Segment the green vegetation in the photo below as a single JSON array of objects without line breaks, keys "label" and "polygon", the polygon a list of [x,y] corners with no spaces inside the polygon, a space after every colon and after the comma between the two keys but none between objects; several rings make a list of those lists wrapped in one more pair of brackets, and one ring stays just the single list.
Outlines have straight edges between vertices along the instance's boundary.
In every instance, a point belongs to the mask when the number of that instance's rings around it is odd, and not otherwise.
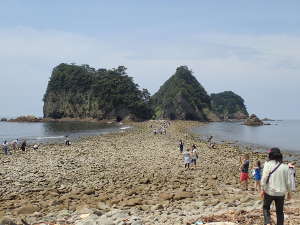
[{"label": "green vegetation", "polygon": [[159,90],[152,98],[154,106],[155,114],[156,118],[180,119],[185,120],[193,120],[208,121],[211,114],[210,109],[210,97],[202,86],[192,74],[192,72],[185,66],[181,66],[176,69],[176,73],[170,78],[161,86]]},{"label": "green vegetation", "polygon": [[244,104],[244,100],[238,95],[234,93],[231,91],[225,91],[220,93],[211,95],[211,101],[212,109],[220,118],[225,119],[245,119],[248,117],[248,113],[246,108]]},{"label": "green vegetation", "polygon": [[84,118],[111,119],[115,118],[122,119],[129,116],[132,119],[150,119],[153,114],[150,101],[150,94],[146,89],[140,90],[137,84],[134,83],[132,78],[127,75],[125,66],[120,66],[116,69],[100,69],[96,70],[88,65],[61,64],[54,68],[45,94],[43,99],[44,103],[44,117],[57,118],[67,117],[76,118]]},{"label": "green vegetation", "polygon": [[211,121],[231,119],[243,119],[248,117],[248,113],[244,104],[244,100],[239,96],[230,91],[227,91],[209,96],[203,87],[192,74],[192,72],[185,66],[181,66],[177,68],[175,74],[166,81],[152,98],[146,89],[140,90],[131,77],[127,75],[125,66],[120,66],[115,69],[100,69],[96,70],[88,65],[63,64],[63,63],[54,68],[43,99],[44,103],[44,118],[50,118],[57,119],[69,117],[71,118],[115,119],[120,120],[126,118],[136,120],[145,120],[153,118],[159,119]]}]

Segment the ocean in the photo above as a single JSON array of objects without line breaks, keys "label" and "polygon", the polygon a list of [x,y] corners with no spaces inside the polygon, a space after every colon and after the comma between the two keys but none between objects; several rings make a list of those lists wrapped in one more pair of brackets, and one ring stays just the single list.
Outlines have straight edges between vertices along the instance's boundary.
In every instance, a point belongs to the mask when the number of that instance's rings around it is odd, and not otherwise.
[{"label": "ocean", "polygon": [[207,125],[198,127],[193,129],[193,133],[199,134],[204,137],[212,135],[216,141],[229,141],[237,143],[249,145],[254,148],[258,150],[262,148],[266,148],[277,147],[284,151],[296,153],[300,153],[300,120],[283,120],[281,121],[267,121],[267,123],[271,123],[271,125],[267,125],[255,127],[248,126],[242,125],[242,122],[220,122],[208,123]]},{"label": "ocean", "polygon": [[2,144],[5,139],[9,142],[17,138],[20,140],[26,139],[28,143],[63,143],[67,134],[71,140],[73,140],[85,136],[93,136],[115,132],[119,132],[130,127],[117,123],[110,123],[82,122],[72,121],[68,122],[33,122],[29,123],[25,122],[0,122],[0,141]]}]

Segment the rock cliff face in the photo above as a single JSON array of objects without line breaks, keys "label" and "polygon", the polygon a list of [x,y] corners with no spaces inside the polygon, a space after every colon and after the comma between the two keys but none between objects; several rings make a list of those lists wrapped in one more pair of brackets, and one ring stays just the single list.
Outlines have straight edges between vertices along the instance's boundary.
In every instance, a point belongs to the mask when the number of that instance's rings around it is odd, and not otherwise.
[{"label": "rock cliff face", "polygon": [[232,119],[244,119],[248,118],[248,113],[245,105],[244,104],[244,100],[238,95],[231,91],[226,91],[216,94],[211,94],[211,100],[212,110],[217,114],[219,118],[223,120]]},{"label": "rock cliff face", "polygon": [[120,119],[129,118],[138,120],[151,118],[152,113],[149,101],[150,98],[147,90],[140,91],[137,84],[133,82],[131,77],[127,76],[125,67],[119,67],[115,69],[108,70],[104,69],[95,70],[87,65],[78,66],[78,65],[61,64],[54,68],[43,99],[44,103],[43,112],[45,118],[61,118],[65,117],[78,118],[115,119]]},{"label": "rock cliff face", "polygon": [[182,120],[190,120],[207,121],[218,120],[217,116],[212,112],[211,108],[210,97],[202,86],[192,74],[192,72],[185,66],[181,66],[176,69],[176,73],[170,78],[161,86],[159,90],[152,98],[153,105],[156,118],[162,119],[169,119],[173,120],[177,119]]}]

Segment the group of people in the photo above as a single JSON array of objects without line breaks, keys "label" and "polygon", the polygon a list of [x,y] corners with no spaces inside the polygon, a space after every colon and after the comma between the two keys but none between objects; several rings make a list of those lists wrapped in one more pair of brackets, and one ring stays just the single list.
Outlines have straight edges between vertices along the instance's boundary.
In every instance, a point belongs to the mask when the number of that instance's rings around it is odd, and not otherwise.
[{"label": "group of people", "polygon": [[[170,125],[171,124],[170,121],[162,121],[162,122],[159,126],[159,128],[157,128],[153,129],[153,133],[154,135],[158,134],[162,134],[166,135],[167,133],[167,129]],[[153,128],[152,124],[151,127],[152,128]]]},{"label": "group of people", "polygon": [[180,140],[179,143],[179,148],[180,152],[183,156],[184,163],[184,167],[187,169],[190,169],[190,165],[196,167],[198,158],[199,158],[198,153],[198,152],[197,148],[195,144],[192,145],[191,148],[186,148],[186,150],[184,150],[184,144],[182,140]]},{"label": "group of people", "polygon": [[[10,144],[13,150],[17,150],[18,148],[19,141],[20,140],[16,139],[11,142],[10,143],[5,140],[2,145],[4,154],[6,155],[10,155],[13,153],[10,150]],[[27,144],[26,140],[24,140],[21,143],[20,148],[24,153],[26,150]],[[35,148],[39,148],[38,147],[34,145],[33,147]]]},{"label": "group of people", "polygon": [[[279,148],[273,148],[269,150],[268,158],[263,167],[261,166],[261,162],[257,161],[251,173],[252,176],[255,181],[255,188],[260,194],[263,199],[263,204],[264,224],[270,224],[270,207],[273,201],[275,202],[276,211],[277,219],[277,225],[284,225],[284,216],[283,209],[285,197],[286,195],[288,200],[291,199],[291,192],[296,192],[296,174],[295,163],[283,164],[283,157]],[[245,154],[241,160],[240,175],[240,180],[246,191],[248,189],[249,171],[250,164],[249,155]]]},{"label": "group of people", "polygon": [[[244,190],[248,190],[249,178],[254,179],[255,189],[260,195],[263,200],[263,206],[264,224],[267,225],[271,224],[270,207],[273,201],[275,202],[277,221],[277,225],[284,225],[284,216],[283,209],[285,197],[286,196],[288,200],[291,199],[291,193],[296,191],[296,174],[295,163],[283,164],[283,156],[279,148],[273,148],[269,150],[267,160],[262,167],[261,161],[257,160],[251,170],[250,167],[250,159],[249,154],[245,154],[240,160],[241,165],[240,168],[240,178],[241,186]],[[184,168],[189,169],[191,164],[195,166],[198,158],[198,151],[196,145],[194,144],[189,148],[184,149],[184,144],[181,139],[178,146],[180,152],[183,156]],[[208,146],[212,147],[212,135],[208,141]]]},{"label": "group of people", "polygon": [[[12,155],[12,151],[9,149],[15,150],[19,149],[23,151],[21,152],[25,152],[28,147],[26,140],[23,140],[19,146],[19,139],[16,139],[10,142],[9,143],[6,139],[2,144],[3,151],[5,155]],[[69,137],[70,136],[65,136],[65,145],[69,146],[71,143]],[[40,147],[39,144],[35,144],[31,147],[35,150],[36,150]]]}]

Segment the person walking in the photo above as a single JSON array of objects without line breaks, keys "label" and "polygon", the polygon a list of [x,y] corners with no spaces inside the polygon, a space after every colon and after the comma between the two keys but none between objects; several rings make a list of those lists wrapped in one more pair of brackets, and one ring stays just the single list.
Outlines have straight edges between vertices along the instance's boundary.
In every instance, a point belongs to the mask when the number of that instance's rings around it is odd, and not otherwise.
[{"label": "person walking", "polygon": [[69,146],[70,145],[71,145],[69,138],[69,136],[66,136],[65,145]]},{"label": "person walking", "polygon": [[291,182],[291,191],[294,192],[296,191],[296,175],[295,162],[291,163],[288,164],[290,174]]},{"label": "person walking", "polygon": [[22,144],[21,145],[21,149],[24,153],[26,149],[27,144],[26,141],[26,140],[23,140]]},{"label": "person walking", "polygon": [[254,167],[254,173],[255,187],[255,191],[256,189],[259,193],[261,190],[261,183],[260,185],[261,181],[262,171],[261,162],[258,160],[256,163],[256,167]]},{"label": "person walking", "polygon": [[12,144],[13,150],[16,150],[18,145],[18,139],[16,139],[12,141]]},{"label": "person walking", "polygon": [[184,147],[183,141],[181,139],[179,142],[179,147],[180,153],[183,153]]},{"label": "person walking", "polygon": [[196,165],[198,157],[198,152],[197,148],[195,144],[192,145],[191,160],[191,164],[194,165],[195,169],[196,167]]},{"label": "person walking", "polygon": [[3,150],[5,155],[11,154],[9,150],[9,147],[7,141],[5,140],[2,145],[3,145]]},{"label": "person walking", "polygon": [[287,199],[290,200],[291,198],[291,181],[288,166],[282,163],[283,157],[280,151],[280,149],[276,148],[272,148],[269,153],[269,161],[265,162],[262,176],[261,185],[262,187],[261,196],[264,200],[263,201],[263,205],[264,225],[271,225],[270,211],[270,207],[273,201],[275,201],[276,213],[277,221],[277,225],[284,225],[284,212],[283,212],[285,196],[287,193]]},{"label": "person walking", "polygon": [[191,155],[189,151],[189,149],[185,149],[187,150],[183,152],[183,156],[184,160],[185,168],[188,169],[190,168],[191,159]]},{"label": "person walking", "polygon": [[250,155],[246,154],[240,159],[241,164],[240,171],[240,179],[241,185],[242,187],[244,183],[244,186],[245,190],[248,190],[249,171],[249,166],[250,162],[249,160],[249,156]]}]

